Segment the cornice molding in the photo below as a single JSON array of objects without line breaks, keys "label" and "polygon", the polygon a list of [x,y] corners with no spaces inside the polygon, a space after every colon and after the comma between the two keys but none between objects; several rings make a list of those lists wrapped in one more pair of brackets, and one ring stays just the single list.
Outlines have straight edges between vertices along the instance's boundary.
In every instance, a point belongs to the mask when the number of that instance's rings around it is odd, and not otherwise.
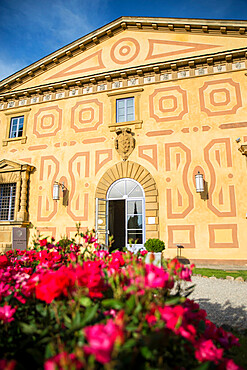
[{"label": "cornice molding", "polygon": [[162,74],[170,72],[178,72],[185,69],[194,69],[208,66],[211,67],[220,63],[225,64],[232,64],[240,59],[246,60],[247,56],[247,48],[246,48],[222,52],[200,56],[184,58],[163,62],[154,63],[136,66],[118,70],[108,71],[105,73],[94,74],[80,78],[69,79],[58,82],[36,86],[29,88],[0,93],[0,103],[8,100],[12,100],[29,97],[34,94],[39,95],[51,93],[55,93],[58,91],[71,89],[77,87],[85,87],[88,85],[108,84],[120,79],[126,80],[135,77],[143,78],[147,75],[154,74]]},{"label": "cornice molding", "polygon": [[185,32],[195,32],[210,33],[223,35],[230,32],[232,36],[233,32],[240,37],[246,36],[247,26],[247,21],[229,20],[208,20],[204,19],[172,18],[137,17],[120,17],[112,22],[80,38],[58,50],[48,55],[27,67],[6,78],[0,82],[0,91],[5,89],[5,91],[18,86],[34,77],[39,75],[48,69],[52,68],[59,63],[67,60],[77,54],[95,45],[112,36],[120,30],[124,30],[130,27],[131,29],[135,28],[139,30],[150,29],[161,29],[165,31],[172,32],[180,31]]}]

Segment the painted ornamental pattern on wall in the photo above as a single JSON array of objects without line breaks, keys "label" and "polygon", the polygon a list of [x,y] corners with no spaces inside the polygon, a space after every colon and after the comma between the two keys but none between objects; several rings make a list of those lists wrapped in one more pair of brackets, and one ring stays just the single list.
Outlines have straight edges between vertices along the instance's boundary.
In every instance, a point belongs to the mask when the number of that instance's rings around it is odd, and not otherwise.
[{"label": "painted ornamental pattern on wall", "polygon": [[[239,150],[247,145],[247,127],[246,116],[247,98],[246,71],[247,67],[246,26],[229,22],[224,28],[216,23],[200,24],[194,20],[189,24],[162,19],[138,20],[123,18],[66,47],[8,79],[0,87],[0,135],[2,139],[1,160],[7,158],[20,166],[28,165],[35,169],[24,182],[28,211],[28,220],[43,234],[58,237],[62,235],[73,237],[76,231],[75,222],[81,222],[82,230],[95,226],[95,197],[105,199],[108,188],[113,182],[123,178],[131,178],[140,183],[145,193],[145,227],[146,237],[159,237],[165,241],[167,257],[176,254],[176,244],[183,244],[187,256],[193,260],[247,260],[245,248],[246,212],[244,205],[247,199],[243,188],[246,178],[245,158]],[[121,99],[133,99],[131,121],[119,122],[116,117],[116,102]],[[24,116],[23,136],[14,138],[9,137],[11,118]],[[51,198],[54,181],[65,184],[66,191],[60,194],[61,199],[57,202]],[[197,194],[195,188],[195,175],[199,171],[203,174],[205,190],[202,194]],[[6,226],[0,224],[0,249],[8,244],[1,242],[1,234]],[[0,180],[7,177],[0,170]],[[18,185],[18,195],[23,189]]]}]

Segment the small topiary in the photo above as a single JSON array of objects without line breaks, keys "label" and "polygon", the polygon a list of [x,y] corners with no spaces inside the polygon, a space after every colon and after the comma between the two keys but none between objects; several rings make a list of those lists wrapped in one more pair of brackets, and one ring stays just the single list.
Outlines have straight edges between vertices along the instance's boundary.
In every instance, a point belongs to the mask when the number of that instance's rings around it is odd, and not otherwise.
[{"label": "small topiary", "polygon": [[152,240],[151,238],[147,240],[144,245],[147,251],[150,252],[160,252],[164,250],[165,248],[165,244],[162,240],[153,238]]}]

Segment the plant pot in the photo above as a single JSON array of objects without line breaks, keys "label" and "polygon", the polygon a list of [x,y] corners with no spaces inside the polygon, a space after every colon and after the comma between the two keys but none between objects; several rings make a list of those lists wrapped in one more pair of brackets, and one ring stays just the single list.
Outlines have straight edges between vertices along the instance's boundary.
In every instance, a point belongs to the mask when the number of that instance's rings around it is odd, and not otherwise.
[{"label": "plant pot", "polygon": [[[149,264],[152,263],[157,267],[161,267],[161,262],[162,252],[148,252],[145,259],[145,263]],[[152,261],[153,258],[153,260],[154,261],[150,262],[150,256]]]}]

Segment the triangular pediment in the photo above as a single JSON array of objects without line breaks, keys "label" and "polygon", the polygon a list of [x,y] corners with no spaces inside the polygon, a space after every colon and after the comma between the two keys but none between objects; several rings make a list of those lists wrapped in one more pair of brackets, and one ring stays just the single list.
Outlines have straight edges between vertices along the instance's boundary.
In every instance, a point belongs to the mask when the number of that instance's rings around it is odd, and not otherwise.
[{"label": "triangular pediment", "polygon": [[[3,81],[0,85],[5,86],[3,92],[20,90],[47,85],[48,86],[86,77],[100,76],[127,69],[143,67],[157,63],[164,63],[201,56],[229,52],[233,50],[246,48],[246,37],[241,30],[246,30],[247,22],[241,21],[217,21],[157,18],[122,17],[53,53]],[[229,27],[230,33],[226,32]]]},{"label": "triangular pediment", "polygon": [[21,164],[16,162],[5,159],[1,160],[0,161],[0,172],[5,171],[3,172],[8,171],[14,171],[21,170]]}]

